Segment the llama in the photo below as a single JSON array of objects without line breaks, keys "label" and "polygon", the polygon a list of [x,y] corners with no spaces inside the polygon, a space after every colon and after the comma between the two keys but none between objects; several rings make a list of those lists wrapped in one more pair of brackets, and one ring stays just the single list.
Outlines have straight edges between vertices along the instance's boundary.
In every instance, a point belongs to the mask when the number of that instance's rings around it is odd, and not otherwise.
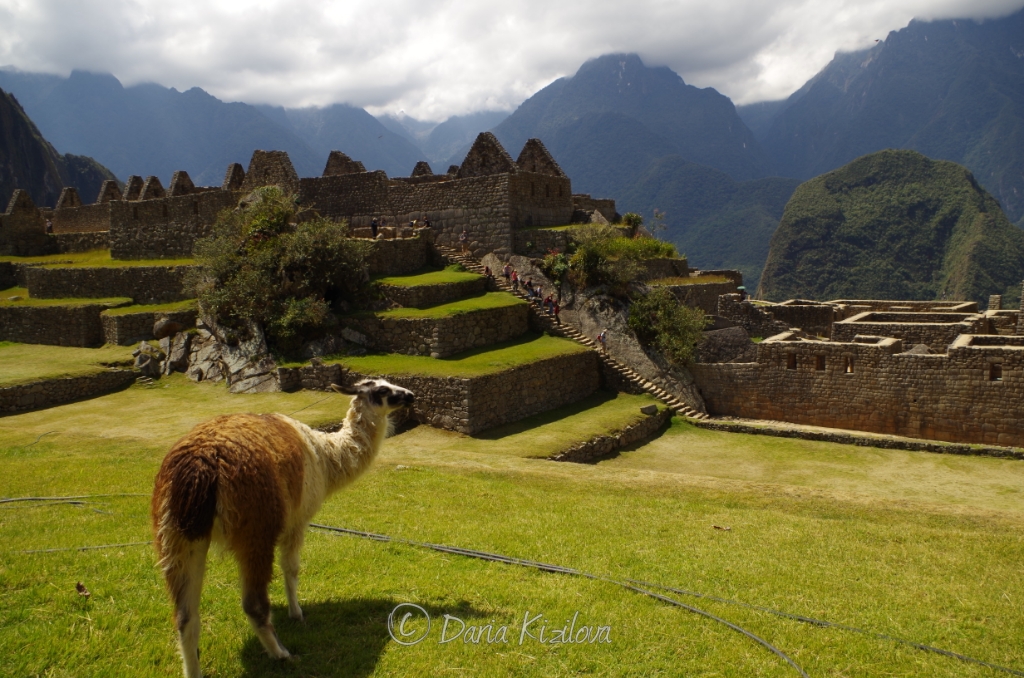
[{"label": "llama", "polygon": [[371,464],[388,432],[388,413],[413,403],[413,393],[380,379],[367,379],[348,389],[335,389],[354,396],[341,430],[333,434],[321,433],[287,416],[242,414],[220,416],[196,426],[169,450],[157,475],[152,503],[152,521],[157,554],[175,610],[175,619],[186,678],[198,678],[199,605],[207,554],[211,541],[224,545],[238,560],[242,583],[242,607],[264,648],[274,658],[287,658],[291,654],[280,644],[271,621],[267,588],[272,575],[275,544],[279,546],[290,618],[303,619],[297,596],[299,555],[307,525],[327,497],[355,479]]}]

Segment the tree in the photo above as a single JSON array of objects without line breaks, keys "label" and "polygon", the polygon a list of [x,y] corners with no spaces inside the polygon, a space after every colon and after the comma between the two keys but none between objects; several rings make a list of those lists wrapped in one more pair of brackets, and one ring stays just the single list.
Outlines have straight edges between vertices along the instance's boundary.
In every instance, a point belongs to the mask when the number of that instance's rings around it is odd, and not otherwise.
[{"label": "tree", "polygon": [[295,198],[276,187],[263,187],[255,191],[233,211],[226,211],[219,216],[211,236],[197,242],[194,253],[199,267],[185,282],[199,300],[201,311],[221,325],[243,333],[248,323],[256,322],[263,328],[270,350],[286,356],[297,350],[304,339],[320,334],[338,323],[335,312],[345,305],[362,302],[369,288],[365,265],[369,244],[349,238],[348,224],[322,218],[296,205]]},{"label": "tree", "polygon": [[634,299],[630,307],[628,324],[642,344],[656,348],[672,362],[683,365],[690,361],[695,347],[701,338],[706,321],[703,311],[680,304],[674,295],[666,288],[656,287],[649,292]]}]

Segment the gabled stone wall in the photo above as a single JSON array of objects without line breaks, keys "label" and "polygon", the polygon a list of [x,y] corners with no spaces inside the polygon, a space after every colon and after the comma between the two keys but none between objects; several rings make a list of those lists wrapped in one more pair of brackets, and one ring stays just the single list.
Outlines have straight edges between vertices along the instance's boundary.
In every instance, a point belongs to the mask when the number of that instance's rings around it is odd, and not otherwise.
[{"label": "gabled stone wall", "polygon": [[190,258],[196,240],[208,236],[217,217],[222,210],[235,208],[241,195],[230,191],[215,190],[180,196],[141,201],[126,201],[112,202],[102,206],[110,209],[110,245],[112,259],[135,259]]}]

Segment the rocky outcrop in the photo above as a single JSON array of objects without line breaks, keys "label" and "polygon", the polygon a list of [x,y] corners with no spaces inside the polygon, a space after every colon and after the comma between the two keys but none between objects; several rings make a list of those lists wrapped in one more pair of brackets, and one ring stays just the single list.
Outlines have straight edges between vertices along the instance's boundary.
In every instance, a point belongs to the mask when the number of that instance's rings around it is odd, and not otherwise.
[{"label": "rocky outcrop", "polygon": [[195,381],[218,381],[226,380],[231,393],[276,392],[282,390],[276,363],[269,354],[262,329],[254,322],[247,328],[246,337],[242,338],[208,320],[200,320],[197,324],[197,333],[188,346],[188,366],[185,371],[187,376]]}]

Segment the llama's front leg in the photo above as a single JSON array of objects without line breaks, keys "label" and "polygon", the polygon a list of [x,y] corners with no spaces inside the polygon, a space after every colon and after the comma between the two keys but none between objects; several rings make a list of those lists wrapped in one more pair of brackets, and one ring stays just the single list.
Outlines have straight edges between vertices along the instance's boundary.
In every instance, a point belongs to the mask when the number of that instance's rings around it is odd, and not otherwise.
[{"label": "llama's front leg", "polygon": [[305,534],[305,525],[286,536],[281,544],[280,562],[284,577],[285,587],[288,603],[290,618],[303,621],[303,613],[297,598],[298,575],[300,570],[300,554]]},{"label": "llama's front leg", "polygon": [[282,659],[290,657],[290,653],[281,645],[271,620],[271,611],[268,593],[268,586],[272,576],[273,562],[273,544],[269,543],[269,548],[262,548],[251,550],[239,559],[242,572],[242,606],[260,642],[271,657]]}]

